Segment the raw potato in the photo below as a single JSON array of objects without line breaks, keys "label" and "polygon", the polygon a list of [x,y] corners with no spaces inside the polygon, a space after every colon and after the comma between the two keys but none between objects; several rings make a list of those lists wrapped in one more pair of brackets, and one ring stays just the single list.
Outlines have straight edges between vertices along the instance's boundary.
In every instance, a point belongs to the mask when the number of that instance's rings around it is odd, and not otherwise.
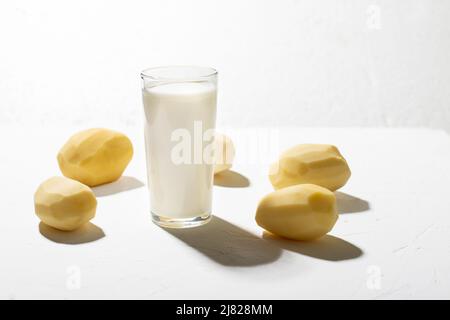
[{"label": "raw potato", "polygon": [[77,181],[63,177],[53,177],[41,183],[34,195],[35,212],[42,222],[54,228],[65,231],[70,231],[78,228],[93,218],[95,215],[97,203],[95,196],[91,189],[85,185]]},{"label": "raw potato", "polygon": [[269,178],[275,189],[280,189],[288,186],[305,183],[309,183],[318,185],[334,191],[345,185],[351,174],[349,167],[346,161],[335,146],[323,144],[300,144],[284,152],[277,163],[273,164],[270,169]]},{"label": "raw potato", "polygon": [[130,161],[133,155],[133,149],[132,144],[128,137],[121,133],[107,129],[100,129],[96,128],[82,131],[72,136],[66,143],[59,152],[57,157],[60,169],[64,176],[78,181],[91,187],[115,181],[120,177]]},{"label": "raw potato", "polygon": [[230,169],[234,160],[235,152],[234,144],[230,138],[220,133],[215,133],[216,152],[215,157],[214,174]]},{"label": "raw potato", "polygon": [[256,221],[258,225],[276,235],[295,240],[314,240],[328,233],[334,226],[338,218],[335,195],[329,190],[319,186],[311,184],[300,184],[275,191],[267,195],[260,202],[256,214]]}]

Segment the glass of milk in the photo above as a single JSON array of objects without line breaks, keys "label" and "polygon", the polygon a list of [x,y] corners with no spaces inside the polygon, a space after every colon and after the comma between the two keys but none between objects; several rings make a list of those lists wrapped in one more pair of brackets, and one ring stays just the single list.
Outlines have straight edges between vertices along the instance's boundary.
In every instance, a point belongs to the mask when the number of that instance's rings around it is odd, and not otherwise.
[{"label": "glass of milk", "polygon": [[145,115],[145,138],[148,181],[152,219],[157,224],[164,227],[182,228],[198,226],[208,222],[211,216],[213,180],[213,172],[214,132],[216,117],[217,85],[218,74],[216,70],[208,67],[184,66],[169,66],[145,69],[141,74],[143,82],[143,103]]}]

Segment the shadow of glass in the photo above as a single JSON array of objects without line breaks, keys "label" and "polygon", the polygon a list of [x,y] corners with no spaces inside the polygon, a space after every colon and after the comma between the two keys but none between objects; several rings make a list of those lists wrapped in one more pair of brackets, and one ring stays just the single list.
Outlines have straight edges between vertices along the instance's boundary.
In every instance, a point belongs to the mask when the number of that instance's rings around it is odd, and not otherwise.
[{"label": "shadow of glass", "polygon": [[62,231],[51,227],[40,221],[39,226],[39,232],[46,238],[52,241],[57,243],[70,244],[72,245],[77,244],[87,243],[99,240],[105,236],[103,230],[97,226],[89,222],[77,229],[73,231]]},{"label": "shadow of glass", "polygon": [[110,195],[130,190],[142,187],[144,184],[143,182],[133,177],[127,176],[121,176],[117,181],[110,183],[91,188],[96,196],[97,197],[101,197]]},{"label": "shadow of glass", "polygon": [[219,186],[233,188],[243,188],[248,187],[250,186],[250,182],[248,178],[241,174],[237,172],[231,170],[228,170],[218,173],[214,176],[214,185]]},{"label": "shadow of glass", "polygon": [[278,259],[281,255],[281,249],[239,227],[232,224],[218,217],[213,216],[210,222],[200,227],[183,229],[178,229],[162,228],[167,232],[181,240],[191,247],[194,248],[209,258],[218,263],[227,266],[255,266],[270,263]]},{"label": "shadow of glass", "polygon": [[265,231],[263,234],[263,239],[267,240],[283,249],[319,259],[331,261],[338,261],[354,259],[362,256],[363,252],[360,248],[344,240],[334,236],[326,235],[317,240],[308,242],[296,241],[282,238]]},{"label": "shadow of glass", "polygon": [[364,200],[342,192],[337,191],[335,193],[337,204],[338,211],[340,214],[351,213],[355,213],[360,212],[367,211],[370,209],[370,205],[368,201]]}]

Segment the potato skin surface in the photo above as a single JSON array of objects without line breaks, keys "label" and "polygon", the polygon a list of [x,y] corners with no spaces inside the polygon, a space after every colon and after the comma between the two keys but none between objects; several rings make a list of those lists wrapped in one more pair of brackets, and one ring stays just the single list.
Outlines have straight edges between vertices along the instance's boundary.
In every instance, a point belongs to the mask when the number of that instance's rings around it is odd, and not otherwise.
[{"label": "potato skin surface", "polygon": [[265,196],[259,203],[255,217],[257,224],[266,230],[276,235],[290,239],[306,241],[317,239],[328,233],[334,226],[338,218],[335,195],[327,189],[313,184],[301,184],[277,190]]},{"label": "potato skin surface", "polygon": [[278,161],[271,166],[269,174],[269,178],[275,190],[297,184],[315,184],[334,191],[345,185],[351,175],[351,172],[347,162],[336,147],[332,145],[322,144],[300,144],[289,149],[282,153]]},{"label": "potato skin surface", "polygon": [[133,155],[133,147],[131,142],[128,137],[121,133],[112,130],[99,128],[94,128],[81,131],[73,135],[64,145],[60,150],[57,156],[58,163],[61,171],[64,176],[78,181],[90,187],[112,182],[118,179],[122,174],[131,160]]},{"label": "potato skin surface", "polygon": [[44,181],[37,189],[34,195],[35,213],[42,222],[54,228],[65,231],[72,231],[82,226],[94,217],[96,212],[97,202],[95,195],[90,188],[75,180],[63,177],[53,177]]}]

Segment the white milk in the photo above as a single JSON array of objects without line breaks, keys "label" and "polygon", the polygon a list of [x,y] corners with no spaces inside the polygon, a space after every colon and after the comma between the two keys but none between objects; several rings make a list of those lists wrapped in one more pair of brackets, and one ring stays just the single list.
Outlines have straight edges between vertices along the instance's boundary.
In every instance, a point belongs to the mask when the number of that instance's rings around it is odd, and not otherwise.
[{"label": "white milk", "polygon": [[[208,82],[186,82],[165,84],[143,89],[143,100],[145,115],[145,134],[147,158],[147,169],[150,192],[151,212],[157,215],[170,218],[185,219],[211,213],[213,168],[211,164],[199,164],[194,162],[194,146],[191,146],[191,156],[188,164],[183,163],[177,164],[173,163],[172,153],[173,147],[179,144],[181,140],[171,141],[174,130],[186,128],[191,138],[192,144],[194,144],[194,125],[196,121],[196,132],[201,121],[202,131],[215,128],[217,91],[215,84]],[[204,142],[204,147],[210,142]]]}]

